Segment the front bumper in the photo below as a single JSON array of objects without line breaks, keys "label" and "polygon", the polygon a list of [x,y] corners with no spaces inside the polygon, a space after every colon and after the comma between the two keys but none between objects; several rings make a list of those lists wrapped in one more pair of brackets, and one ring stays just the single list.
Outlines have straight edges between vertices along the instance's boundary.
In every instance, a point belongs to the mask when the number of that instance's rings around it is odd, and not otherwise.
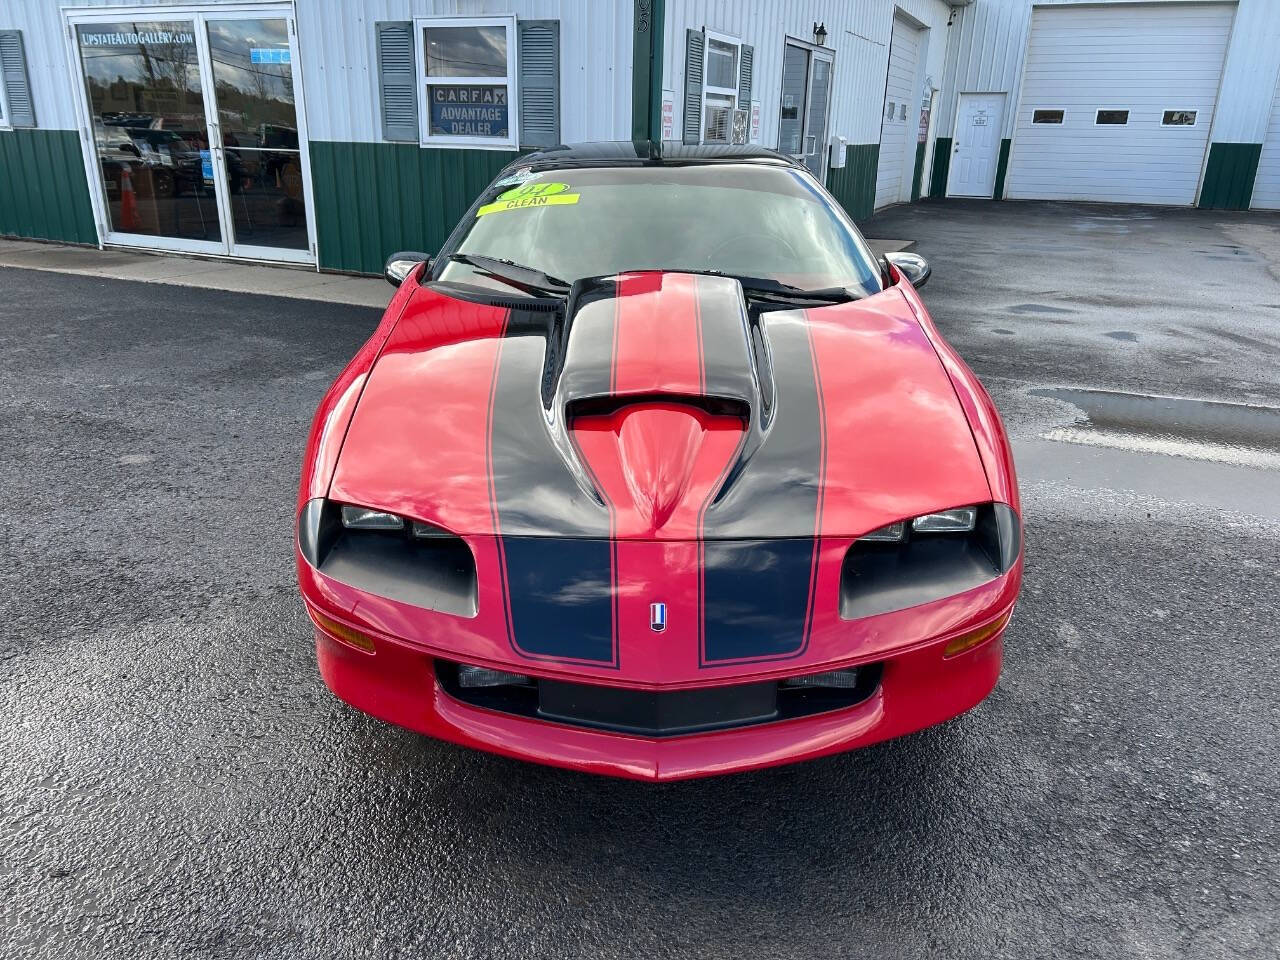
[{"label": "front bumper", "polygon": [[497,712],[463,703],[446,692],[437,680],[432,656],[386,636],[379,638],[376,656],[357,651],[316,628],[316,645],[321,674],[332,692],[353,707],[397,725],[461,745],[534,762],[631,779],[666,781],[750,770],[837,753],[916,731],[952,718],[981,702],[992,690],[1000,674],[1003,629],[978,647],[949,658],[942,655],[948,636],[879,660],[884,671],[874,692],[855,706],[815,715],[726,730],[655,739]]}]

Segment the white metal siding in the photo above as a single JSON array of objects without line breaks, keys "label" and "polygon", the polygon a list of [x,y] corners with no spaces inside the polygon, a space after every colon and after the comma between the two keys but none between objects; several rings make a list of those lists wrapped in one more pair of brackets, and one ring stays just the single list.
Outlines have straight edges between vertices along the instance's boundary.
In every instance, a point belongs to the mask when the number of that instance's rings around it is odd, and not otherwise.
[{"label": "white metal siding", "polygon": [[[1032,9],[1032,0],[981,0],[959,10],[950,32],[942,88],[939,119],[941,131],[952,129],[959,92],[1006,92],[1009,96],[1011,109],[1006,112],[1005,137],[1011,137],[1017,114],[1014,108]],[[1267,123],[1271,90],[1280,71],[1280,3],[1275,0],[1239,0],[1211,136],[1213,142],[1260,142]],[[1036,0],[1036,6],[1050,6],[1079,0]],[[1096,0],[1097,4],[1125,4],[1133,0]],[[1204,0],[1164,0],[1169,5]]]},{"label": "white metal siding", "polygon": [[[899,18],[894,18],[882,116],[875,200],[876,209],[903,200],[904,180],[907,191],[911,187],[910,179],[914,171],[914,153],[915,137],[908,138],[908,130],[917,131],[919,122],[921,96],[916,83],[920,34],[918,29]],[[893,104],[893,116],[889,117],[889,104]]]},{"label": "white metal siding", "polygon": [[1211,142],[1259,143],[1267,126],[1271,92],[1280,73],[1280,3],[1275,0],[1239,0],[1211,134]]},{"label": "white metal siding", "polygon": [[1031,9],[1030,0],[980,0],[958,10],[955,22],[948,30],[948,39],[937,126],[944,137],[952,135],[960,93],[1007,93],[1002,138],[1011,137],[1015,118],[1012,103],[1017,90]]},{"label": "white metal siding", "polygon": [[404,20],[427,16],[476,16],[514,13],[518,18],[560,20],[561,66],[561,138],[567,142],[631,138],[632,0],[360,0],[297,0],[299,39],[311,140],[375,141],[380,139],[374,22],[385,20]]},{"label": "white metal siding", "polygon": [[[1075,199],[1191,205],[1194,201],[1209,137],[1234,11],[1230,4],[1160,4],[1038,8],[1034,11],[1008,177],[1007,197],[1027,199]],[[1164,110],[1197,110],[1195,126],[1164,127],[1160,124]],[[1096,125],[1098,109],[1128,109],[1126,125]],[[1032,124],[1034,109],[1061,109],[1066,113],[1063,124]]]},{"label": "white metal siding", "polygon": [[1280,84],[1277,84],[1269,123],[1265,138],[1253,193],[1251,206],[1255,208],[1280,209]]},{"label": "white metal siding", "polygon": [[665,15],[665,51],[662,87],[676,91],[675,129],[681,129],[682,115],[679,93],[684,87],[684,30],[705,28],[738,38],[755,47],[753,96],[761,105],[761,142],[768,147],[777,147],[784,39],[790,37],[811,43],[814,23],[824,23],[828,34],[825,46],[835,54],[832,82],[832,103],[828,136],[844,136],[850,144],[879,143],[884,89],[895,8],[927,27],[939,42],[929,44],[922,73],[938,86],[942,75],[949,5],[943,0],[747,0],[668,0]]},{"label": "white metal siding", "polygon": [[[630,139],[631,130],[631,78],[633,0],[360,0],[295,0],[300,59],[311,140],[374,141],[381,139],[373,22],[436,15],[472,16],[513,13],[523,19],[558,19],[561,23],[561,132],[565,140]],[[60,7],[49,0],[0,0],[0,26],[23,29],[40,126],[74,130],[79,124],[73,102]],[[73,8],[163,5],[167,0],[68,0]]]}]

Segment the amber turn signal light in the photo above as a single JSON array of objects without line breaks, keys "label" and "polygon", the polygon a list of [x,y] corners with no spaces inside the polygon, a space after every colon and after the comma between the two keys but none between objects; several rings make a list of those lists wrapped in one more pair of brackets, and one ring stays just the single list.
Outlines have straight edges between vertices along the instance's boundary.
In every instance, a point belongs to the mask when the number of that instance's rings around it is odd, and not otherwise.
[{"label": "amber turn signal light", "polygon": [[312,609],[311,614],[316,623],[324,632],[343,643],[367,654],[375,654],[375,643],[372,637],[336,621]]},{"label": "amber turn signal light", "polygon": [[944,657],[952,657],[980,645],[1000,632],[1008,623],[1012,614],[1011,610],[990,623],[976,629],[957,636],[946,644],[943,651]]}]

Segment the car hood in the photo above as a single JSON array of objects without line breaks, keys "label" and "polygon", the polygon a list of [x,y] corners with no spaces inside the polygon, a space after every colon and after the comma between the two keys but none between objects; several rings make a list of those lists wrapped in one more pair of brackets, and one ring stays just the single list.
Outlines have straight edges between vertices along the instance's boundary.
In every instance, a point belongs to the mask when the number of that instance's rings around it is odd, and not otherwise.
[{"label": "car hood", "polygon": [[989,500],[990,491],[968,422],[933,345],[897,288],[851,303],[749,315],[737,280],[717,276],[648,272],[577,283],[566,303],[486,298],[438,283],[416,291],[382,350],[358,402],[335,471],[329,497],[401,513],[465,536],[542,537],[684,540],[851,537],[915,514]]}]

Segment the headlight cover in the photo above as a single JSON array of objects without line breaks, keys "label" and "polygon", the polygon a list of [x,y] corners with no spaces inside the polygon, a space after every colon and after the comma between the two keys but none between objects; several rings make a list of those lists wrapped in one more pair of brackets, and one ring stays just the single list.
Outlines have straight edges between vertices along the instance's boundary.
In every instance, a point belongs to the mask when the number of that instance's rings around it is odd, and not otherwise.
[{"label": "headlight cover", "polygon": [[343,526],[350,529],[387,530],[403,530],[406,525],[404,518],[392,513],[351,505],[341,505],[341,517]]},{"label": "headlight cover", "polygon": [[[978,507],[963,507],[915,517],[909,523],[911,529],[923,533],[962,533],[975,529]],[[899,521],[866,533],[858,539],[867,542],[901,542],[905,537],[909,521]]]},{"label": "headlight cover", "polygon": [[976,527],[977,507],[963,507],[917,517],[911,521],[912,530],[924,533],[961,533],[971,531]]},{"label": "headlight cover", "polygon": [[883,527],[858,539],[847,552],[841,571],[840,614],[843,619],[854,619],[900,610],[950,596],[994,580],[1009,570],[1016,562],[1021,550],[1019,519],[1010,506],[1002,503],[988,503],[929,514]]},{"label": "headlight cover", "polygon": [[466,541],[442,528],[373,508],[316,498],[307,502],[299,515],[297,536],[300,551],[306,562],[328,577],[373,594],[442,613],[474,618],[477,610],[476,562]]}]

